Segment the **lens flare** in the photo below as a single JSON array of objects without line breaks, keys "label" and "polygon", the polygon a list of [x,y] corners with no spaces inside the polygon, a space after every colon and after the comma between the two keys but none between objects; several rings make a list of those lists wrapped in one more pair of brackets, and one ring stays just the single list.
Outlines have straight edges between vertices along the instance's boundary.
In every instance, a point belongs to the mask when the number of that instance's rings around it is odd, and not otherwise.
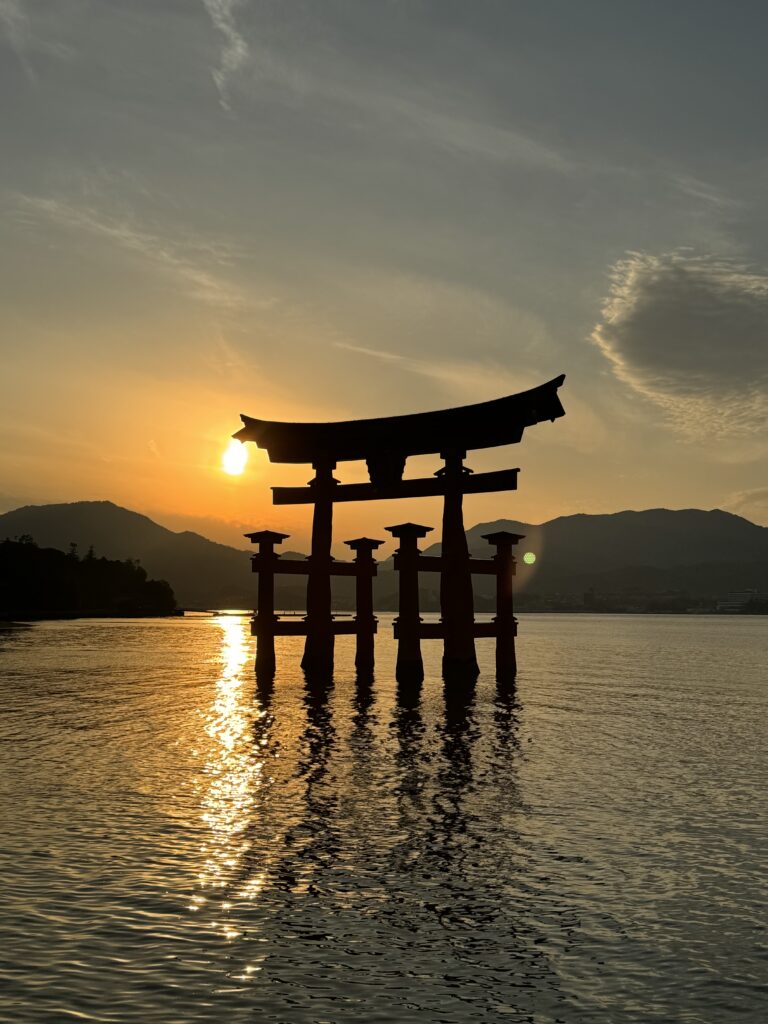
[{"label": "lens flare", "polygon": [[523,562],[527,565],[533,565],[536,561],[536,556],[534,552],[528,551],[523,554]]},{"label": "lens flare", "polygon": [[241,475],[245,468],[248,457],[248,453],[245,445],[232,438],[222,456],[222,467],[225,472],[230,475]]}]

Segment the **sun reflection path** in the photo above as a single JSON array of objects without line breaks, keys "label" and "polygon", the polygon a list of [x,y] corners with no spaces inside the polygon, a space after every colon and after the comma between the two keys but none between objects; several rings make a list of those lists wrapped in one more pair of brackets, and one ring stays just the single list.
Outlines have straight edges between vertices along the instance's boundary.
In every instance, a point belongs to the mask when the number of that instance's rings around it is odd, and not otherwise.
[{"label": "sun reflection path", "polygon": [[238,901],[253,901],[263,887],[265,871],[255,873],[246,858],[252,844],[247,835],[264,781],[267,737],[254,730],[255,719],[266,717],[267,711],[253,704],[251,673],[243,671],[251,656],[248,644],[245,619],[233,616],[221,616],[213,622],[222,632],[221,671],[216,682],[214,698],[206,713],[204,730],[212,742],[200,781],[201,817],[207,828],[207,838],[201,848],[202,867],[198,879],[198,891],[192,898],[188,909],[194,911],[205,909],[213,916],[212,926],[228,940],[236,939],[242,933],[231,920],[231,911]]}]

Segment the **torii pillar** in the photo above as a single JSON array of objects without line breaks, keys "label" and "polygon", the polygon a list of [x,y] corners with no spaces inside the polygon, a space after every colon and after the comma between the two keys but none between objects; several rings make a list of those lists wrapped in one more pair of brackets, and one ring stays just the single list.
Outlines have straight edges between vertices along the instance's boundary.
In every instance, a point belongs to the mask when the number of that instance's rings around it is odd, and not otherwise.
[{"label": "torii pillar", "polygon": [[517,633],[517,621],[514,615],[513,592],[513,582],[516,571],[516,560],[512,549],[526,536],[506,531],[499,531],[482,537],[497,549],[494,559],[497,565],[496,578],[496,665],[497,679],[501,681],[513,679],[517,670],[515,640]]},{"label": "torii pillar", "polygon": [[355,553],[356,577],[356,652],[355,665],[359,675],[372,675],[374,667],[374,637],[376,629],[376,620],[373,608],[373,577],[376,571],[373,552],[385,542],[364,537],[344,542]]},{"label": "torii pillar", "polygon": [[333,670],[334,640],[331,595],[331,587],[333,490],[338,484],[333,476],[334,462],[314,463],[316,475],[310,483],[314,505],[311,548],[307,586],[306,616],[307,634],[301,666],[308,673],[330,676]]},{"label": "torii pillar", "polygon": [[443,677],[448,681],[473,679],[479,674],[474,641],[474,608],[468,545],[463,520],[463,482],[471,471],[462,465],[466,452],[459,450],[440,453],[446,464],[437,474],[445,480],[445,488],[442,530],[442,551],[443,569],[440,580],[441,617],[444,629]]},{"label": "torii pillar", "polygon": [[419,556],[418,541],[432,531],[430,527],[410,523],[384,528],[400,541],[394,557],[394,567],[399,575],[399,594],[398,615],[394,624],[398,645],[396,668],[396,678],[399,683],[422,683],[424,676],[420,642],[421,638],[421,621],[419,605]]},{"label": "torii pillar", "polygon": [[275,653],[274,642],[276,617],[274,609],[274,585],[275,567],[280,556],[274,550],[275,545],[283,542],[289,535],[267,530],[244,534],[252,543],[259,545],[258,553],[252,557],[252,570],[258,573],[258,585],[257,610],[252,620],[251,633],[257,637],[257,649],[255,667],[257,674],[264,676],[274,675],[275,669]]}]

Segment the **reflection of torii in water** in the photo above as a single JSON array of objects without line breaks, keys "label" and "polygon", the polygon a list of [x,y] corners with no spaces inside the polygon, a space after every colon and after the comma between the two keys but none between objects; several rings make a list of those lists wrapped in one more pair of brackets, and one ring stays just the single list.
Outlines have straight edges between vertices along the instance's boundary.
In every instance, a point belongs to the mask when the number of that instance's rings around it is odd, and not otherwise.
[{"label": "reflection of torii in water", "polygon": [[[485,635],[497,637],[497,667],[500,673],[514,674],[514,622],[510,587],[501,585],[515,570],[510,547],[520,539],[518,535],[491,535],[490,540],[497,548],[496,559],[470,559],[461,511],[464,494],[517,489],[517,469],[474,474],[462,464],[468,450],[519,443],[526,427],[565,415],[557,393],[564,380],[562,375],[538,387],[489,402],[434,412],[331,423],[286,423],[242,417],[244,425],[234,436],[242,442],[253,441],[267,451],[271,462],[313,465],[315,476],[307,487],[273,487],[273,503],[314,505],[311,552],[307,562],[280,562],[273,546],[286,536],[265,531],[248,535],[260,548],[252,566],[265,580],[253,629],[259,641],[259,661],[264,672],[274,671],[274,636],[282,634],[307,635],[302,666],[311,673],[326,675],[332,673],[334,636],[344,631],[357,633],[359,670],[372,668],[372,644],[367,655],[371,665],[361,665],[362,640],[370,639],[377,628],[372,614],[358,615],[354,622],[333,621],[331,601],[331,575],[350,575],[358,578],[358,598],[369,593],[375,566],[367,538],[351,542],[359,556],[354,563],[336,562],[331,555],[333,502],[442,495],[444,499],[441,557],[428,559],[420,555],[415,541],[429,529],[405,524],[389,529],[402,540],[396,568],[401,571],[401,598],[405,572],[434,571],[440,572],[441,624],[423,626],[411,599],[401,606],[396,628],[401,647],[411,653],[398,661],[399,677],[422,675],[419,639],[438,636],[444,640],[443,670],[446,677],[477,675],[474,636]],[[272,581],[276,571],[308,575],[306,621],[280,622],[274,614]],[[471,572],[496,574],[500,603],[494,623],[474,624]],[[408,456],[439,453],[445,464],[432,478],[402,479]],[[366,460],[370,483],[341,484],[332,477],[338,461]]]}]

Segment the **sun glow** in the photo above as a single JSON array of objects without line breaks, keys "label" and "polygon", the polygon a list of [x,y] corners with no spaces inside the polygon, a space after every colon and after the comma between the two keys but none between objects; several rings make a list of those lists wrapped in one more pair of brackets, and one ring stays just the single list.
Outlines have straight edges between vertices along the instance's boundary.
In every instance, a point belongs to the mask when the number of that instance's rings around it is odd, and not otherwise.
[{"label": "sun glow", "polygon": [[222,467],[225,472],[230,475],[241,475],[245,468],[248,458],[248,453],[245,445],[234,439],[232,439],[222,455]]}]

